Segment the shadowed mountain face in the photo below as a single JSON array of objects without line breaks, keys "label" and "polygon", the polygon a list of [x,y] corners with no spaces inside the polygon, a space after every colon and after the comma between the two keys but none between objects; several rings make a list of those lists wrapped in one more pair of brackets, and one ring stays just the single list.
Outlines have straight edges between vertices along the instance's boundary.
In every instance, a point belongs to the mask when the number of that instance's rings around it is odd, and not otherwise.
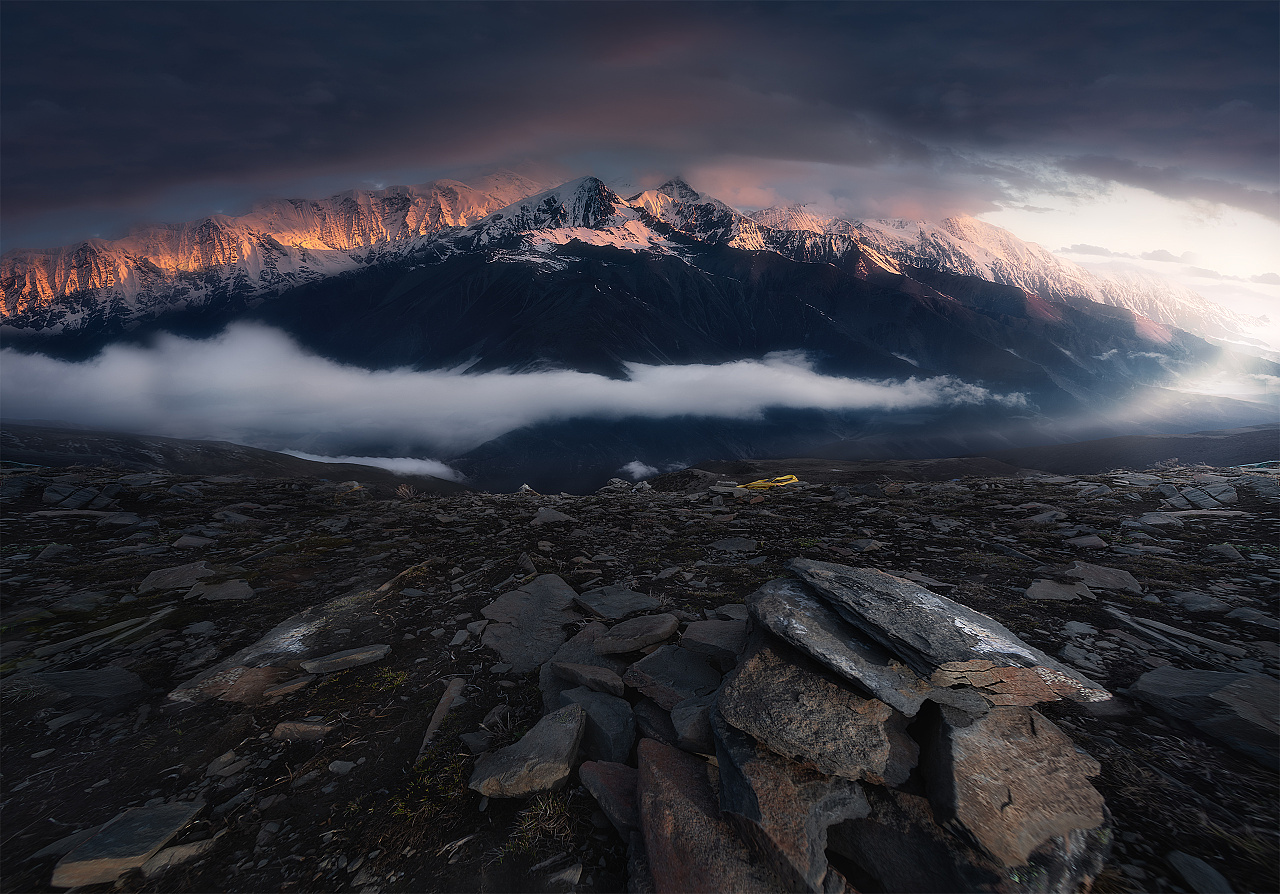
[{"label": "shadowed mountain face", "polygon": [[[82,293],[63,302],[76,323],[59,329],[7,326],[6,346],[80,361],[119,341],[144,344],[160,331],[205,338],[240,320],[268,325],[321,357],[360,368],[529,372],[564,369],[628,380],[635,365],[711,365],[781,354],[804,358],[819,375],[888,382],[945,377],[984,390],[989,399],[899,412],[817,408],[803,400],[750,417],[561,418],[513,429],[486,444],[447,455],[424,446],[423,453],[450,461],[483,487],[509,489],[527,481],[546,489],[591,489],[634,460],[660,468],[711,458],[800,455],[933,457],[1124,433],[1229,427],[1267,421],[1274,408],[1256,403],[1182,394],[1182,382],[1214,372],[1246,376],[1280,376],[1280,365],[1239,354],[1120,307],[1057,293],[1042,295],[980,278],[893,261],[847,234],[769,228],[677,182],[624,201],[592,177],[526,198],[464,227],[442,228],[335,273],[271,292],[237,278],[211,279],[199,300],[159,301],[145,311]],[[370,455],[383,448],[355,429],[313,439],[334,453]]]}]

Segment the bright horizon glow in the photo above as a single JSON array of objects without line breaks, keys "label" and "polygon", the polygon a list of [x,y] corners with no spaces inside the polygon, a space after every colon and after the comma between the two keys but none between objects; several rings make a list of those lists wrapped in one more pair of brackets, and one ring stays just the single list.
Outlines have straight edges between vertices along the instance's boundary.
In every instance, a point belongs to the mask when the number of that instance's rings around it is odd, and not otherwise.
[{"label": "bright horizon glow", "polygon": [[1026,207],[1009,207],[976,215],[979,219],[1006,229],[1026,241],[1035,242],[1056,253],[1071,245],[1086,244],[1133,256],[1163,250],[1176,256],[1191,253],[1190,265],[1245,279],[1268,273],[1280,273],[1280,223],[1258,214],[1229,206],[1169,199],[1139,188],[1115,185],[1109,191],[1086,198],[1044,194],[1026,196]]}]

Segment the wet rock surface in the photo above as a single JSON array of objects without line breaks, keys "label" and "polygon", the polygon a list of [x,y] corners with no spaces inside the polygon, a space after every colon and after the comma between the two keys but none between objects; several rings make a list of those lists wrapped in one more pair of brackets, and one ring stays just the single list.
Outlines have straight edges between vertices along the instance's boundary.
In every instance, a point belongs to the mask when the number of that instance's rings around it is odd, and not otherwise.
[{"label": "wet rock surface", "polygon": [[[195,813],[147,858],[139,846],[93,890],[566,890],[623,891],[651,876],[671,890],[696,876],[664,876],[653,856],[679,828],[698,840],[694,855],[735,887],[916,890],[1018,889],[1007,861],[1022,858],[1047,890],[1068,890],[1088,876],[1099,891],[1192,890],[1223,878],[1233,890],[1276,890],[1275,705],[1280,591],[1280,489],[1266,472],[1174,466],[1094,475],[911,480],[882,465],[871,478],[847,477],[741,494],[727,472],[665,475],[647,492],[616,486],[589,497],[396,492],[367,483],[81,469],[4,471],[0,576],[4,874],[10,890],[51,890],[55,866],[125,810],[163,807]],[[778,734],[780,722],[734,725],[716,706],[749,664],[739,644],[751,628],[844,694],[902,715],[901,733],[921,751],[917,766],[879,779],[832,774]],[[997,623],[1036,657],[977,651],[951,654],[918,643],[943,641],[926,625],[881,637],[787,568],[794,558],[883,574]],[[560,785],[489,799],[467,786],[478,766],[522,741],[576,688],[630,708],[636,735],[667,741],[612,751],[615,762],[592,762],[579,741]],[[990,792],[939,794],[946,761],[976,760],[1022,739],[1034,711],[1059,732],[1048,752],[1021,745],[1002,764],[1017,823],[982,816]],[[667,615],[650,641],[603,654],[594,643],[628,619]],[[642,662],[692,654],[707,681],[684,692]],[[1035,771],[1073,765],[1074,793],[1033,802]],[[1062,681],[1036,667],[1114,694],[1104,702],[1062,697]],[[308,663],[377,646],[383,657],[328,669]],[[627,812],[646,786],[680,814]],[[717,753],[714,728],[734,739],[742,767]],[[756,707],[768,717],[802,686]],[[502,635],[525,651],[503,654]]]}]

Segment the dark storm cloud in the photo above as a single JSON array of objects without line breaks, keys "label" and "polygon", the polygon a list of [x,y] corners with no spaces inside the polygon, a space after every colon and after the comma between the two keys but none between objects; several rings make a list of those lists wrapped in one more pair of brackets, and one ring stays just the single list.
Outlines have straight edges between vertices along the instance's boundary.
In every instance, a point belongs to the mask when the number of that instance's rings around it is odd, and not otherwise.
[{"label": "dark storm cloud", "polygon": [[[463,166],[507,165],[524,158],[571,167],[591,161],[632,179],[731,163],[767,174],[782,165],[827,165],[856,173],[845,187],[878,208],[874,172],[885,172],[887,187],[915,183],[919,202],[978,212],[1052,180],[1044,164],[1065,157],[1074,173],[1137,185],[1177,198],[1199,198],[1264,210],[1274,199],[1276,156],[1277,6],[1269,3],[842,3],[836,4],[282,3],[7,3],[3,6],[1,111],[6,244],[45,221],[98,220],[179,203],[243,202],[266,192],[334,189],[369,179],[426,179]],[[794,171],[778,185],[799,192],[812,185]]]}]

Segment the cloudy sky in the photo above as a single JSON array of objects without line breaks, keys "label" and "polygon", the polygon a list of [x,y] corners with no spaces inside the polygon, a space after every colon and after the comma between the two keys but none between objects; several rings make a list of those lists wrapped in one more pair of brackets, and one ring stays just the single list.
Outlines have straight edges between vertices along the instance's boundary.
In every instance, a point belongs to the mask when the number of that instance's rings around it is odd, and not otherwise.
[{"label": "cloudy sky", "polygon": [[795,201],[857,217],[980,214],[1052,249],[1085,243],[1121,253],[1196,253],[1200,268],[1244,279],[1276,271],[1280,231],[1277,195],[1277,4],[1268,2],[730,3],[54,3],[7,0],[2,28],[3,248],[121,235],[132,223],[242,212],[267,195],[320,196],[356,186],[390,185],[506,167],[553,179],[592,173],[619,184],[651,186],[674,173],[744,209]]}]

